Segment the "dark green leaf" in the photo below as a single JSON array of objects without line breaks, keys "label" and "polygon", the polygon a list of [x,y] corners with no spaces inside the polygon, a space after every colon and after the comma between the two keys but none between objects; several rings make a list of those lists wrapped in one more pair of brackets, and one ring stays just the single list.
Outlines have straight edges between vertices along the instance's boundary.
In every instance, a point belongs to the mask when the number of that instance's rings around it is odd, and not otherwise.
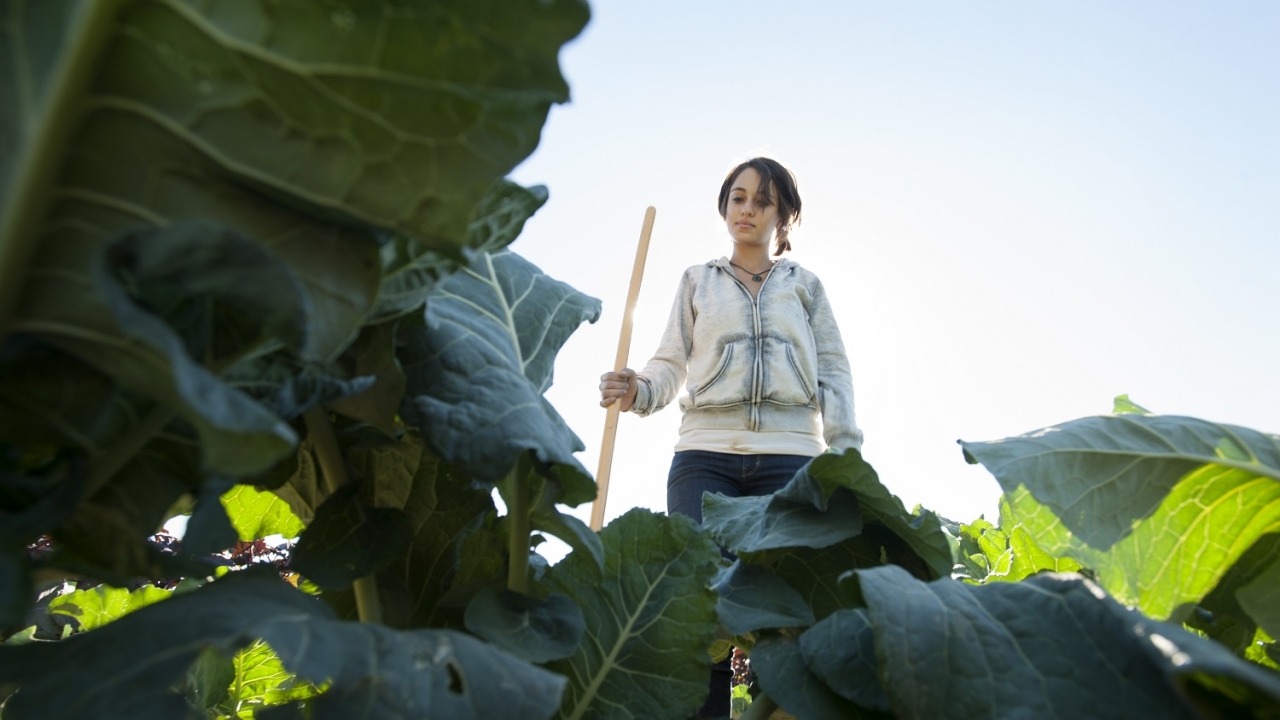
[{"label": "dark green leaf", "polygon": [[[568,478],[572,484],[576,478],[576,473],[566,466],[559,465],[553,467],[549,477],[536,473],[530,473],[525,485],[530,496],[529,503],[531,528],[561,539],[575,551],[580,551],[592,557],[602,569],[604,564],[604,552],[598,534],[578,518],[559,511],[555,504],[564,496],[572,496],[578,491],[572,487],[568,493],[562,489],[560,478]],[[508,508],[516,507],[512,493],[516,485],[509,474],[497,486]],[[588,481],[593,489],[595,483]],[[520,465],[514,472],[520,472]]]},{"label": "dark green leaf", "polygon": [[[486,514],[495,509],[490,493],[472,486],[471,481],[427,451],[423,450],[404,505],[414,535],[407,552],[384,571],[400,580],[410,594],[409,625],[414,627],[441,626],[450,623],[455,615],[460,624],[463,610],[476,588],[462,597],[445,612],[437,614],[437,608],[449,589],[457,585],[471,585],[479,579],[491,581],[502,574],[506,560],[505,549],[501,541],[490,534],[474,532]],[[470,552],[463,547],[467,542],[473,546]]]},{"label": "dark green leaf", "polygon": [[[269,570],[234,572],[204,587],[131,614],[96,631],[77,635],[63,642],[0,647],[0,675],[21,686],[5,707],[7,720],[67,720],[93,716],[106,707],[116,716],[144,720],[167,720],[190,717],[187,701],[174,693],[195,660],[209,647],[229,654],[262,639],[276,652],[286,670],[316,684],[331,679],[330,689],[312,701],[312,720],[360,717],[419,717],[426,707],[435,715],[462,720],[474,718],[511,720],[549,717],[558,705],[564,679],[503,654],[471,637],[447,631],[396,632],[382,626],[338,621],[319,601],[288,586]],[[493,687],[513,688],[511,692],[494,693]]]},{"label": "dark green leaf", "polygon": [[227,699],[230,687],[235,677],[235,666],[232,659],[216,648],[210,646],[202,652],[187,673],[186,684],[186,694],[197,708],[207,711]]},{"label": "dark green leaf", "polygon": [[761,639],[751,650],[751,665],[756,674],[762,691],[775,700],[782,709],[805,720],[844,720],[868,717],[853,704],[833,691],[809,667],[795,639],[771,636]]},{"label": "dark green leaf", "polygon": [[944,579],[925,584],[893,566],[858,571],[858,577],[874,631],[884,689],[898,718],[963,718],[967,720],[1008,717],[1175,718],[1198,717],[1184,693],[1197,694],[1199,702],[1227,715],[1280,706],[1280,678],[1238,658],[1220,646],[1171,624],[1157,622],[1122,607],[1093,583],[1073,575],[1038,575],[1020,583],[997,583],[975,586]]},{"label": "dark green leaf", "polygon": [[1280,559],[1278,559],[1249,583],[1236,591],[1236,597],[1243,610],[1271,637],[1280,637]]},{"label": "dark green leaf", "polygon": [[967,457],[983,463],[1002,485],[1010,504],[1013,524],[1020,524],[1051,557],[1067,556],[1096,571],[1101,584],[1118,599],[1160,619],[1182,615],[1207,594],[1250,546],[1280,523],[1280,439],[1240,427],[1216,424],[1187,417],[1126,414],[1081,419],[1021,436],[990,443],[962,443]]},{"label": "dark green leaf", "polygon": [[0,346],[0,440],[29,447],[41,444],[77,449],[91,456],[100,454],[118,437],[136,422],[137,402],[127,396],[105,375],[70,354],[27,336],[9,336]]},{"label": "dark green leaf", "polygon": [[227,384],[252,396],[274,414],[286,420],[293,420],[300,417],[309,409],[318,404],[332,404],[350,396],[366,392],[376,383],[374,376],[350,376],[339,368],[300,361],[283,351],[278,351],[240,363],[224,373],[223,379]]},{"label": "dark green leaf", "polygon": [[601,533],[606,562],[602,580],[594,560],[575,552],[547,571],[545,587],[569,596],[580,606],[586,620],[586,635],[573,656],[547,665],[570,680],[559,718],[686,718],[705,700],[709,673],[707,649],[716,635],[715,596],[708,586],[720,557],[717,547],[687,517],[656,515],[640,508],[632,510],[610,523]]},{"label": "dark green leaf", "polygon": [[468,604],[465,614],[465,623],[468,630],[507,652],[529,662],[542,663],[567,657],[577,649],[585,630],[585,623],[582,612],[572,600],[563,594],[553,593],[543,600],[505,590],[483,589]]},{"label": "dark green leaf", "polygon": [[219,552],[229,547],[238,540],[238,530],[233,525],[221,500],[222,495],[234,486],[234,482],[222,476],[208,477],[200,488],[194,509],[188,521],[186,531],[182,539],[184,550],[194,555],[204,555]]},{"label": "dark green leaf", "polygon": [[408,380],[409,401],[401,414],[422,428],[424,437],[440,457],[478,479],[492,483],[507,475],[520,454],[531,449],[542,464],[565,464],[586,473],[573,455],[584,447],[542,394],[551,385],[554,356],[569,335],[585,320],[594,322],[599,316],[600,303],[547,276],[519,256],[505,251],[494,254],[477,253],[469,266],[453,274],[436,286],[428,298],[424,328],[402,322],[398,335],[405,344],[398,353]]},{"label": "dark green leaf", "polygon": [[949,576],[953,566],[952,551],[939,519],[933,512],[919,509],[909,513],[900,499],[890,493],[879,480],[877,474],[855,449],[838,452],[829,452],[815,458],[803,471],[813,475],[825,488],[841,487],[851,489],[857,496],[864,523],[870,525],[880,525],[896,535],[928,568],[932,578]]},{"label": "dark green leaf", "polygon": [[[862,531],[862,520],[856,496],[848,490],[841,490],[834,493],[822,508],[789,500],[779,494],[767,496],[730,498],[719,494],[703,494],[704,526],[720,544],[735,553],[747,553],[790,547],[822,548],[855,536]],[[812,483],[808,475],[799,474],[784,489]]]},{"label": "dark green leaf", "polygon": [[301,534],[292,555],[291,564],[297,571],[323,589],[337,590],[350,585],[353,581],[386,567],[402,555],[412,539],[411,523],[404,512],[390,508],[365,507],[358,499],[359,486],[347,485],[331,494],[316,512],[315,518]]},{"label": "dark green leaf", "polygon": [[[374,317],[379,319],[398,316],[421,306],[435,282],[457,269],[457,263],[447,256],[431,249],[431,245],[398,235],[385,245],[382,251],[384,272]],[[496,252],[503,249],[516,238],[527,220],[547,201],[547,190],[543,186],[523,187],[502,178],[492,184],[476,206],[467,230],[468,244],[471,248],[486,252]]]},{"label": "dark green leaf", "polygon": [[[145,228],[129,232],[107,246],[98,282],[105,283],[106,299],[125,333],[132,331],[128,324],[136,319],[135,303],[163,319],[183,340],[187,355],[206,367],[225,367],[251,348],[268,339],[275,339],[297,355],[305,352],[311,303],[296,275],[263,245],[206,219],[182,219],[162,228]],[[122,281],[129,300],[115,295]]]},{"label": "dark green leaf", "polygon": [[732,635],[742,635],[759,629],[793,627],[806,627],[816,622],[813,613],[800,594],[770,570],[736,561],[713,587],[718,596],[716,608],[720,624]]},{"label": "dark green leaf", "polygon": [[361,497],[365,504],[375,507],[404,509],[413,491],[418,471],[424,462],[433,463],[435,458],[424,452],[424,443],[415,431],[404,432],[392,440],[379,430],[366,426],[344,433],[340,439],[351,481],[359,484]]},{"label": "dark green leaf", "polygon": [[[95,335],[121,335],[120,340],[108,343],[100,337],[52,326],[42,337],[75,353],[131,389],[150,396],[177,410],[199,433],[204,445],[203,462],[210,469],[235,475],[260,471],[289,450],[297,438],[290,428],[251,399],[220,381],[208,367],[225,365],[260,342],[273,338],[301,343],[308,309],[306,297],[289,269],[252,241],[207,222],[191,221],[160,230],[135,232],[102,249],[101,260],[88,269],[105,306],[101,318],[86,310],[76,316],[76,324],[92,324]],[[122,273],[142,290],[158,286],[181,302],[204,308],[209,300],[233,308],[226,324],[198,316],[185,327],[174,327],[129,294],[116,275]],[[250,280],[270,284],[273,289],[241,290],[255,285],[234,284],[235,290],[210,284],[202,278],[223,279],[254,270]],[[255,328],[247,318],[263,312],[268,319]],[[193,357],[191,351],[203,352],[203,357]]]},{"label": "dark green leaf", "polygon": [[870,527],[861,535],[821,549],[800,547],[757,554],[745,554],[740,558],[744,563],[760,565],[770,570],[800,594],[816,619],[820,620],[840,609],[858,607],[863,603],[854,586],[842,583],[841,578],[854,568],[874,567],[889,561],[884,546],[878,541],[897,542],[897,538],[878,527]]},{"label": "dark green leaf", "polygon": [[340,361],[348,370],[350,375],[372,378],[369,387],[328,403],[330,409],[344,416],[370,424],[388,435],[396,434],[396,418],[406,381],[395,355],[394,325],[389,323],[365,327]]},{"label": "dark green leaf", "polygon": [[798,640],[807,667],[840,696],[862,707],[887,712],[890,705],[879,680],[873,630],[865,608],[837,611],[804,632]]},{"label": "dark green leaf", "polygon": [[484,252],[493,253],[503,250],[517,238],[527,220],[545,204],[548,198],[548,192],[545,186],[537,185],[526,188],[505,179],[494,182],[474,209],[475,218],[468,224],[469,247]]}]

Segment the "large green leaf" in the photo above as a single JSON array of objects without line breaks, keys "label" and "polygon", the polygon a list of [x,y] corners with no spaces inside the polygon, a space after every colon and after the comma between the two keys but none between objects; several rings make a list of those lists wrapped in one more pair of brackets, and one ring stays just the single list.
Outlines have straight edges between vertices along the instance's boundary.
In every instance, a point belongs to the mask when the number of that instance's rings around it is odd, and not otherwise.
[{"label": "large green leaf", "polygon": [[843,487],[852,490],[857,496],[864,523],[871,525],[880,525],[899,538],[928,568],[932,578],[949,576],[953,566],[952,551],[939,519],[933,512],[917,508],[915,512],[908,512],[900,499],[893,495],[878,479],[878,475],[857,450],[845,450],[841,452],[828,452],[814,459],[804,470],[825,487]]},{"label": "large green leaf", "polygon": [[[63,642],[0,647],[0,676],[18,684],[20,690],[6,702],[5,718],[59,720],[91,716],[153,720],[193,717],[186,699],[174,693],[192,664],[209,647],[229,654],[262,639],[274,649],[286,670],[313,684],[331,680],[330,689],[310,702],[313,720],[359,717],[418,717],[424,714],[453,718],[547,718],[558,706],[564,679],[503,654],[471,637],[448,631],[397,632],[381,626],[337,621],[322,603],[284,584],[272,570],[236,572],[197,590],[134,612],[93,632],[75,635]],[[492,693],[494,686],[512,690]]]},{"label": "large green leaf", "polygon": [[409,404],[401,412],[423,429],[423,435],[440,457],[479,479],[492,483],[507,475],[521,453],[532,449],[541,463],[566,465],[587,474],[573,454],[585,448],[542,394],[551,384],[555,355],[568,337],[584,320],[594,322],[600,314],[600,303],[553,279],[519,256],[504,250],[496,254],[477,253],[469,266],[451,275],[434,288],[427,301],[424,328],[402,325],[405,346],[398,353],[408,379]]},{"label": "large green leaf", "polygon": [[751,664],[759,682],[761,690],[792,715],[807,720],[859,720],[865,717],[879,717],[868,713],[861,712],[857,706],[832,690],[807,663],[798,642],[793,638],[772,636],[761,640],[751,650]]},{"label": "large green leaf", "polygon": [[1280,438],[1239,427],[1212,423],[1188,417],[1127,414],[1082,419],[992,443],[962,443],[967,457],[986,466],[1003,486],[1011,507],[1012,521],[1022,526],[1049,555],[1068,556],[1095,570],[1108,593],[1158,619],[1184,615],[1219,582],[1228,569],[1263,535],[1280,531]]},{"label": "large green leaf", "polygon": [[78,449],[90,457],[105,452],[112,442],[136,423],[140,408],[136,398],[128,396],[108,377],[68,353],[24,335],[13,335],[0,344],[0,441],[26,446],[48,445]]},{"label": "large green leaf", "polygon": [[[404,236],[396,236],[382,248],[383,276],[374,318],[379,319],[396,317],[420,307],[436,282],[456,269],[457,263],[447,256],[432,249],[430,245]],[[475,215],[468,225],[468,245],[477,250],[495,252],[503,249],[517,237],[527,220],[546,202],[548,194],[544,186],[524,187],[504,179],[494,183],[476,206]]]},{"label": "large green leaf", "polygon": [[732,635],[740,635],[760,629],[809,626],[815,622],[813,612],[798,592],[768,569],[736,561],[718,580],[714,587],[718,597],[716,607],[720,624]]},{"label": "large green leaf", "polygon": [[867,631],[870,627],[870,620],[864,608],[837,611],[804,632],[798,640],[806,665],[837,694],[861,707],[884,712],[889,710],[889,704],[879,680],[873,633]]},{"label": "large green leaf", "polygon": [[405,552],[412,538],[411,522],[403,511],[393,508],[366,507],[358,498],[359,485],[347,485],[332,493],[317,510],[313,520],[300,535],[291,557],[291,564],[297,571],[323,589],[336,590],[346,587],[357,579],[387,567]]},{"label": "large green leaf", "polygon": [[370,387],[328,403],[330,409],[344,416],[371,424],[389,436],[395,434],[397,427],[396,417],[405,387],[405,378],[396,359],[394,349],[394,323],[366,326],[341,360],[351,376],[373,378]]},{"label": "large green leaf", "polygon": [[801,471],[782,490],[773,495],[733,498],[719,494],[703,493],[704,526],[720,544],[735,553],[748,553],[790,547],[823,548],[855,536],[862,531],[862,519],[856,494],[844,489],[837,489],[829,498],[823,497],[820,505],[796,501],[782,492],[813,484],[811,477]]},{"label": "large green leaf", "polygon": [[[208,218],[268,248],[298,276],[312,309],[307,321],[305,356],[331,361],[351,339],[374,305],[381,275],[374,235],[393,230],[449,252],[467,243],[474,208],[491,185],[533,150],[549,106],[568,97],[555,54],[586,22],[587,10],[578,0],[385,4],[369,0],[340,8],[253,0],[197,4],[173,0],[32,3],[12,0],[4,5],[7,29],[0,37],[0,53],[14,61],[0,70],[0,106],[11,108],[0,122],[0,326],[43,335],[117,374],[150,364],[151,384],[130,384],[169,404],[177,397],[167,389],[185,378],[161,356],[144,353],[147,364],[125,361],[137,348],[123,338],[91,281],[92,263],[103,243],[135,228],[163,228],[187,218]],[[176,404],[192,413],[217,411],[198,403]]]},{"label": "large green leaf", "polygon": [[[437,613],[438,606],[449,590],[458,584],[469,585],[473,578],[459,566],[470,556],[462,547],[486,515],[495,509],[491,494],[473,486],[469,478],[441,461],[419,444],[420,456],[413,474],[400,485],[406,493],[403,509],[408,516],[413,534],[408,550],[384,572],[396,578],[407,588],[410,598],[406,624],[415,627],[447,625],[445,614],[460,621],[467,600],[478,587],[457,600],[448,612]],[[484,559],[488,564],[477,575],[491,581],[506,563],[503,545],[495,539],[495,544],[475,543],[474,560]],[[399,473],[381,472],[380,477],[399,477]]]},{"label": "large green leaf", "polygon": [[467,629],[513,655],[532,662],[541,663],[568,657],[577,649],[585,631],[585,622],[582,612],[572,600],[563,594],[552,593],[545,600],[505,590],[487,588],[478,593],[467,606],[464,618]]},{"label": "large green leaf", "polygon": [[668,517],[635,508],[609,524],[601,533],[605,554],[603,580],[593,559],[576,552],[548,570],[545,583],[550,590],[568,595],[580,606],[586,619],[586,635],[573,656],[547,665],[569,679],[559,718],[638,718],[683,720],[701,705],[706,696],[710,659],[706,651],[716,634],[715,595],[709,588],[720,554],[712,541],[683,516]]},{"label": "large green leaf", "polygon": [[857,572],[866,605],[874,641],[884,688],[896,718],[953,718],[969,720],[1010,717],[1177,718],[1202,717],[1196,707],[1206,707],[1223,716],[1266,717],[1280,709],[1280,676],[1236,657],[1222,647],[1171,624],[1158,622],[1126,609],[1092,583],[1076,575],[1038,575],[1020,583],[997,583],[975,586],[944,579],[924,584],[892,565]]}]

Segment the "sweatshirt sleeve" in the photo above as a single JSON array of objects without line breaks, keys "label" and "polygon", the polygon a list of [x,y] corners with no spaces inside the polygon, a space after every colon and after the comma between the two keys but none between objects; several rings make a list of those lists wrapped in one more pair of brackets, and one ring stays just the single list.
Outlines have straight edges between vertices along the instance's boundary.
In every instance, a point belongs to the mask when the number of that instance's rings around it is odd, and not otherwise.
[{"label": "sweatshirt sleeve", "polygon": [[834,449],[852,448],[862,450],[863,434],[856,424],[853,391],[850,366],[836,321],[828,298],[820,280],[816,280],[810,311],[810,323],[816,343],[818,371],[819,401],[823,422],[823,434],[828,447]]},{"label": "sweatshirt sleeve", "polygon": [[638,416],[647,416],[662,409],[674,399],[687,375],[688,360],[692,345],[694,315],[692,299],[693,295],[691,275],[687,270],[681,279],[661,342],[655,354],[637,375],[638,384],[636,398],[630,410]]}]

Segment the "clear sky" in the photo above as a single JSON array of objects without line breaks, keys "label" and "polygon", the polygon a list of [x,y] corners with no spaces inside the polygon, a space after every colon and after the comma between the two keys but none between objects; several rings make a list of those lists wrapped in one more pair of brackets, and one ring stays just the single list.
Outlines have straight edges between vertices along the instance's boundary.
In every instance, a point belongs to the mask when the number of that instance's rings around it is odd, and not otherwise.
[{"label": "clear sky", "polygon": [[[602,319],[579,329],[562,350],[548,397],[588,447],[579,459],[595,472],[604,421],[596,383],[612,363],[644,207],[658,208],[629,364],[638,370],[656,347],[682,270],[730,252],[729,238],[714,206],[727,169],[751,155],[771,155],[797,174],[805,210],[791,257],[819,274],[829,291],[852,363],[858,421],[866,434],[865,455],[895,495],[956,520],[995,519],[999,487],[981,467],[966,465],[956,441],[997,439],[1110,409],[1121,392],[1156,412],[1194,416],[1280,434],[1280,2],[961,2],[596,0],[590,25],[560,56],[574,100],[552,110],[537,152],[512,174],[519,183],[548,185],[551,198],[512,247],[552,276],[604,301]],[[624,414],[619,427],[607,517],[637,505],[665,511],[665,479],[680,418],[675,404],[649,419]]]}]

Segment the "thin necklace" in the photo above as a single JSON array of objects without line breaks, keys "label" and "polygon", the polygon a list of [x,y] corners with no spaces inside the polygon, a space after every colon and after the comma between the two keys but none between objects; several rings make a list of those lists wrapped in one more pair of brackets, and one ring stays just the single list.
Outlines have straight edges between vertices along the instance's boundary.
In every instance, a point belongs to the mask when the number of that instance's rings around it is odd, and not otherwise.
[{"label": "thin necklace", "polygon": [[768,269],[760,272],[755,272],[747,269],[737,264],[730,260],[729,262],[732,266],[741,270],[751,275],[753,281],[762,283],[763,279],[762,275],[768,275],[777,263],[771,263]]}]

